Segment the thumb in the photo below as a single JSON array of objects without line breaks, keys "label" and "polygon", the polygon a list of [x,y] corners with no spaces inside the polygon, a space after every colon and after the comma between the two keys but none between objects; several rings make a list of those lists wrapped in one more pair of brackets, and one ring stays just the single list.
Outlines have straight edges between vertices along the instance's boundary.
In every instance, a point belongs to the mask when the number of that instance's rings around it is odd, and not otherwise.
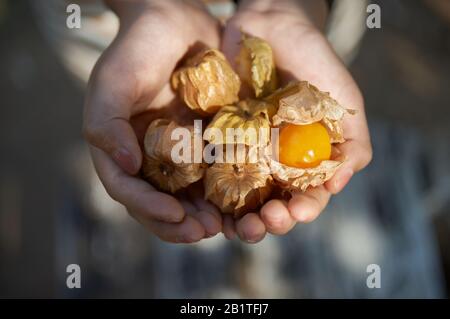
[{"label": "thumb", "polygon": [[129,121],[132,101],[126,97],[128,94],[121,94],[120,90],[107,90],[94,83],[88,88],[83,117],[83,135],[90,144],[104,151],[127,173],[133,175],[139,171],[142,161],[142,153],[134,130]]},{"label": "thumb", "polygon": [[135,133],[128,120],[121,118],[111,118],[102,123],[90,123],[87,121],[83,128],[83,133],[87,141],[92,145],[108,153],[115,162],[127,173],[133,175],[139,171],[142,160],[142,154]]}]

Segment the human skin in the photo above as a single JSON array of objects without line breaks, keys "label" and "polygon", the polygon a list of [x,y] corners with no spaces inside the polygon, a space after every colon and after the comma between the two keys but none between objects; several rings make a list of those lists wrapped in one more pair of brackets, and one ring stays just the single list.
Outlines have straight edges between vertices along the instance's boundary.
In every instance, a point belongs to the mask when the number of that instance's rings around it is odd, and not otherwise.
[{"label": "human skin", "polygon": [[240,30],[264,39],[271,45],[282,83],[286,84],[290,80],[307,80],[322,90],[327,92],[344,106],[357,110],[356,115],[344,117],[344,135],[346,142],[337,146],[345,160],[342,166],[331,179],[321,186],[295,193],[289,201],[274,199],[266,203],[259,212],[249,213],[236,222],[227,216],[224,220],[224,234],[230,239],[237,233],[241,239],[250,242],[257,242],[263,239],[267,232],[278,235],[285,234],[298,223],[307,223],[316,219],[326,206],[332,194],[337,194],[344,188],[354,174],[365,167],[372,159],[372,151],[361,92],[345,67],[336,55],[323,34],[324,27],[328,10],[325,1],[293,0],[243,0],[236,14],[227,22],[222,41],[222,49],[231,62],[233,61],[239,49],[237,44],[240,38]]},{"label": "human skin", "polygon": [[[215,235],[222,230],[227,238],[232,239],[237,233],[243,241],[254,243],[262,239],[266,233],[285,234],[298,222],[308,222],[316,218],[326,205],[331,195],[340,191],[355,172],[363,168],[370,161],[371,153],[370,141],[364,114],[363,99],[356,85],[325,39],[321,31],[326,15],[326,8],[321,1],[268,0],[243,1],[235,15],[221,31],[219,22],[209,15],[200,1],[154,0],[107,0],[106,2],[119,17],[121,25],[118,35],[96,64],[89,82],[83,117],[83,133],[89,144],[93,162],[98,175],[110,196],[124,205],[133,217],[164,241],[179,243],[191,243]],[[170,76],[180,59],[196,50],[200,44],[215,48],[221,48],[233,62],[241,26],[245,32],[264,38],[273,46],[276,63],[282,70],[289,70],[291,74],[282,76],[283,81],[295,78],[309,81],[328,92],[344,105],[358,110],[358,114],[345,120],[344,127],[347,142],[339,146],[346,159],[345,163],[335,176],[323,186],[311,189],[302,194],[295,194],[289,202],[272,200],[265,204],[259,213],[253,211],[236,222],[227,216],[224,220],[216,207],[204,200],[200,185],[194,185],[177,197],[160,192],[148,183],[137,176],[142,163],[141,143],[146,128],[151,121],[163,114],[178,118],[191,118],[195,116],[179,103],[170,87]]]},{"label": "human skin", "polygon": [[142,153],[140,145],[146,128],[153,119],[160,116],[164,112],[173,117],[185,118],[191,116],[185,107],[178,103],[169,85],[170,77],[178,62],[189,50],[195,50],[199,43],[212,47],[218,47],[220,43],[220,24],[209,15],[200,1],[178,1],[110,0],[106,2],[118,16],[120,20],[120,30],[114,41],[101,56],[90,77],[85,104],[83,120],[83,133],[89,145],[93,162],[99,177],[109,195],[126,207],[131,216],[137,220],[164,241],[179,243],[191,243],[215,235],[222,230],[222,218],[216,207],[204,200],[199,187],[192,187],[178,198],[158,191],[151,185],[137,175],[142,163]]}]

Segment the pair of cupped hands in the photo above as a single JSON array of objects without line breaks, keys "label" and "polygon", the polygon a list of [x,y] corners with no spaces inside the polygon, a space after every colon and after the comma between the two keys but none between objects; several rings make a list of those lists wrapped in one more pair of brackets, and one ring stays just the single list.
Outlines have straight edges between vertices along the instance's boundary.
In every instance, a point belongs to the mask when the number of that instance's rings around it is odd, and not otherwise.
[{"label": "pair of cupped hands", "polygon": [[[351,76],[334,52],[322,32],[328,10],[324,1],[278,0],[242,0],[234,16],[223,25],[208,13],[201,1],[159,0],[105,1],[120,18],[120,29],[115,39],[98,61],[91,75],[84,109],[83,132],[89,144],[94,166],[108,194],[127,208],[129,214],[164,241],[179,243],[193,243],[223,232],[226,238],[231,239],[237,236],[245,242],[255,243],[263,239],[267,232],[277,235],[287,234],[297,223],[312,222],[326,206],[332,194],[340,192],[355,173],[363,168],[370,162],[372,154],[362,95]],[[200,43],[208,47],[221,49],[233,65],[241,36],[240,30],[265,40],[272,46],[282,85],[294,79],[307,80],[323,91],[327,91],[343,106],[357,110],[357,114],[344,118],[344,134],[346,142],[337,146],[346,160],[334,177],[321,186],[295,193],[289,201],[274,199],[269,201],[257,212],[250,212],[238,220],[220,213],[216,207],[204,199],[201,184],[194,185],[176,196],[160,192],[138,176],[143,156],[141,145],[145,131],[150,122],[163,113],[176,119],[189,117],[186,106],[180,104],[170,86],[170,78],[179,61]]]}]

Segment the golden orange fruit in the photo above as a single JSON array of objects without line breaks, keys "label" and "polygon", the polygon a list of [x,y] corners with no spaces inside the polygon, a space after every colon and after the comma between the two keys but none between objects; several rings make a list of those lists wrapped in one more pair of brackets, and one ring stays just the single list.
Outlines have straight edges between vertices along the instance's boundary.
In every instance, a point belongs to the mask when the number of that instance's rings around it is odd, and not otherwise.
[{"label": "golden orange fruit", "polygon": [[321,124],[319,122],[306,125],[299,125],[289,124],[282,128],[279,137],[279,160],[281,163],[291,167],[304,168],[309,168],[318,166],[322,161],[330,159],[331,153],[331,146],[330,137],[325,127]]}]

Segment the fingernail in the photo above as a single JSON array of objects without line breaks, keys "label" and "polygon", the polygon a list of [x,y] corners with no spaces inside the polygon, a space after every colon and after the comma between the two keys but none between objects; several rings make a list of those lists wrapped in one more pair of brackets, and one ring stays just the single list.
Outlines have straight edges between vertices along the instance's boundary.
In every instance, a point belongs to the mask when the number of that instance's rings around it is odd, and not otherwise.
[{"label": "fingernail", "polygon": [[189,244],[195,242],[195,238],[194,240],[191,236],[186,235],[182,235],[177,238],[177,242],[183,244]]},{"label": "fingernail", "polygon": [[206,235],[211,237],[216,235],[220,230],[215,231],[217,227],[217,222],[215,218],[213,216],[209,215],[203,222],[204,222],[204,225],[203,226],[205,227]]},{"label": "fingernail", "polygon": [[341,191],[346,185],[350,180],[354,173],[352,169],[348,168],[343,171],[339,177],[335,182],[335,191],[336,193]]},{"label": "fingernail", "polygon": [[137,171],[138,170],[137,163],[134,157],[129,151],[124,148],[120,148],[113,153],[113,157],[120,167],[128,173],[132,175],[134,175]]},{"label": "fingernail", "polygon": [[179,243],[192,243],[198,240],[198,239],[191,235],[185,234],[184,235],[180,235],[176,237],[176,242]]},{"label": "fingernail", "polygon": [[236,234],[236,232],[232,232],[231,234],[227,234],[230,236],[227,236],[223,230],[222,232],[223,234],[226,239],[231,241],[232,240],[235,238]]},{"label": "fingernail", "polygon": [[258,237],[255,238],[254,236],[250,236],[244,232],[243,237],[247,243],[252,243],[250,244],[257,243],[259,239]]}]

